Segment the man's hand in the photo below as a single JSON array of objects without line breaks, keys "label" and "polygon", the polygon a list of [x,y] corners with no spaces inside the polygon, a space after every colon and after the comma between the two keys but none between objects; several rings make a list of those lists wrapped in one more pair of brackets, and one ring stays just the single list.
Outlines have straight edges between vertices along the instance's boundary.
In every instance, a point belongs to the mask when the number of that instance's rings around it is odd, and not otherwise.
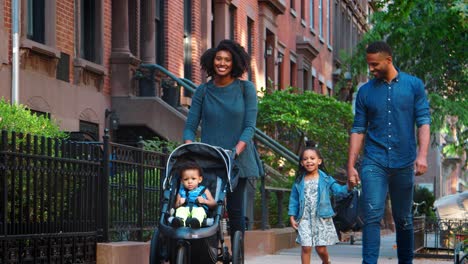
[{"label": "man's hand", "polygon": [[427,159],[426,157],[422,157],[418,155],[415,162],[415,175],[418,176],[422,175],[427,172]]},{"label": "man's hand", "polygon": [[358,185],[360,181],[360,179],[357,170],[353,167],[349,167],[347,173],[349,174],[347,175],[348,181],[348,188],[351,189]]}]

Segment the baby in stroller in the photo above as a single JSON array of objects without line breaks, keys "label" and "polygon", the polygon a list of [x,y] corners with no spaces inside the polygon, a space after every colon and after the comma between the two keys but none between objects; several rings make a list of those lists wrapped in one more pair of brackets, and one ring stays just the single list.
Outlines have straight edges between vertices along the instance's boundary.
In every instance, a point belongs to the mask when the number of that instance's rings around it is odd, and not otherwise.
[{"label": "baby in stroller", "polygon": [[174,208],[177,208],[173,219],[169,219],[173,227],[177,228],[183,226],[188,226],[192,228],[200,228],[203,222],[206,218],[208,209],[214,209],[216,202],[209,189],[205,186],[199,185],[203,181],[202,170],[196,162],[192,161],[187,161],[181,165],[180,172],[181,182],[178,194],[177,194]]},{"label": "baby in stroller", "polygon": [[220,261],[225,264],[230,263],[244,263],[243,238],[241,231],[237,231],[231,239],[231,255],[224,241],[224,236],[220,223],[225,211],[224,201],[226,196],[226,192],[232,191],[237,183],[237,168],[233,163],[232,153],[221,148],[202,143],[195,142],[182,145],[175,149],[168,157],[164,180],[162,184],[161,211],[159,222],[153,233],[150,250],[150,264],[161,263],[216,263]]}]

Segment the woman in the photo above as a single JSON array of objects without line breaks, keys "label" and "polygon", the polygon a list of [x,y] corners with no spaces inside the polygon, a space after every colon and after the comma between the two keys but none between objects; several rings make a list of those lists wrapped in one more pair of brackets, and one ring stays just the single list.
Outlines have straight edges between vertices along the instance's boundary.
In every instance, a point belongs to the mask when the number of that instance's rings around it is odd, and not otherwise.
[{"label": "woman", "polygon": [[249,81],[242,81],[238,79],[249,69],[250,57],[241,45],[231,40],[222,40],[217,47],[206,51],[201,58],[201,67],[212,80],[199,86],[193,96],[191,106],[185,126],[183,138],[185,143],[189,143],[195,140],[197,128],[201,121],[201,142],[235,151],[236,161],[240,171],[240,177],[238,183],[233,192],[227,192],[227,209],[229,218],[231,239],[237,229],[244,233],[245,227],[245,220],[243,206],[243,197],[247,178],[259,177],[259,169],[254,154],[255,149],[252,140],[255,131],[257,112],[257,99],[256,90],[253,83]]}]

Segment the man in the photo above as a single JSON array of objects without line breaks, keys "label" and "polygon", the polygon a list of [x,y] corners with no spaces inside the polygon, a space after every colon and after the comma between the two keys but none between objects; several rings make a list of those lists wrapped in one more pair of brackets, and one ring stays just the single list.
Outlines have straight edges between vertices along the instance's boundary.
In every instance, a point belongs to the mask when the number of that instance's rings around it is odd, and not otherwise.
[{"label": "man", "polygon": [[[351,131],[348,164],[348,181],[351,186],[355,186],[360,180],[362,184],[362,194],[361,199],[364,224],[363,229],[363,263],[377,263],[379,254],[380,240],[380,223],[384,214],[386,195],[389,190],[391,200],[393,217],[396,227],[397,251],[399,263],[412,263],[413,257],[413,219],[412,212],[414,175],[423,175],[427,169],[427,156],[430,134],[430,117],[429,106],[422,81],[415,77],[400,71],[393,65],[391,48],[384,42],[378,41],[369,45],[366,50],[366,59],[370,71],[375,77],[359,89],[355,104],[356,109],[353,127]],[[359,175],[355,167],[356,161],[364,142],[364,154]],[[416,154],[415,123],[417,127],[417,135],[419,146]]]}]

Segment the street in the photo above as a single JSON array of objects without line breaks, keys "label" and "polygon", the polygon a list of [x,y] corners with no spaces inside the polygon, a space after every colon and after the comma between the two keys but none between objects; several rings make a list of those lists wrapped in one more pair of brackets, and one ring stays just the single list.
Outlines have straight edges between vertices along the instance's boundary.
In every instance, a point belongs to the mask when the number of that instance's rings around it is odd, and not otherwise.
[{"label": "street", "polygon": [[[356,264],[361,263],[361,241],[357,240],[354,245],[347,243],[340,243],[336,245],[328,247],[331,264]],[[278,252],[274,255],[258,256],[247,256],[245,263],[250,264],[282,264],[299,263],[301,262],[300,255],[300,247],[289,249],[285,249]],[[394,232],[393,234],[382,236],[380,253],[379,264],[384,264],[397,263],[395,236]],[[420,258],[416,259],[415,258],[413,263],[418,264],[453,263],[453,260],[430,259],[426,258]],[[320,263],[320,260],[315,252],[313,252],[311,263]]]}]

